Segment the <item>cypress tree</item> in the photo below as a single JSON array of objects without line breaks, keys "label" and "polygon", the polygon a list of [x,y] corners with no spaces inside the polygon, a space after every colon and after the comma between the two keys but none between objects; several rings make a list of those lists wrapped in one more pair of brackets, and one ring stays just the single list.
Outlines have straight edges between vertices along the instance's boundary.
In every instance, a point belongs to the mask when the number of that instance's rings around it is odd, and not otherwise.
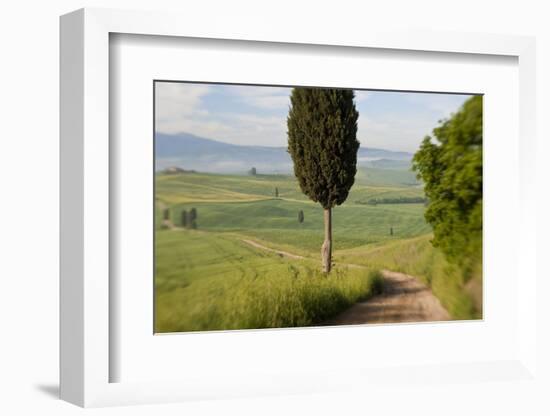
[{"label": "cypress tree", "polygon": [[356,137],[358,114],[355,107],[353,90],[313,88],[294,88],[291,95],[291,105],[287,119],[288,135],[288,150],[294,163],[294,172],[303,193],[313,201],[319,203],[324,210],[325,236],[321,251],[323,271],[330,272],[332,248],[332,208],[343,203],[346,199],[353,184],[356,172],[357,154],[359,143]]},{"label": "cypress tree", "polygon": [[163,213],[163,220],[168,221],[170,218],[170,212],[169,208],[164,208]]},{"label": "cypress tree", "polygon": [[189,215],[189,226],[194,229],[198,228],[197,227],[197,222],[196,224],[197,216],[197,211],[195,208],[191,208]]},{"label": "cypress tree", "polygon": [[183,228],[186,228],[187,226],[188,218],[188,214],[186,210],[183,210],[181,214],[181,223]]},{"label": "cypress tree", "polygon": [[279,196],[279,194],[278,187],[275,187],[275,198],[278,198]]},{"label": "cypress tree", "polygon": [[303,223],[304,221],[304,215],[303,210],[300,210],[298,215],[298,219],[299,223]]}]

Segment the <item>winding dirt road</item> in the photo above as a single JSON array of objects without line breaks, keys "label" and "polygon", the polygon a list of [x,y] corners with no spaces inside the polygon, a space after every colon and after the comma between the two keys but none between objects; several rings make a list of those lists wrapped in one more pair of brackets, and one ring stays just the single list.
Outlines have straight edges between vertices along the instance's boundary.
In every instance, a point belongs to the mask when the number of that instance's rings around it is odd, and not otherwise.
[{"label": "winding dirt road", "polygon": [[[451,319],[450,315],[433,294],[429,288],[413,276],[388,270],[381,270],[384,277],[384,286],[383,293],[375,296],[363,302],[357,303],[335,317],[323,323],[323,325],[345,325],[375,323],[424,322],[437,321],[445,321]],[[256,248],[272,252],[284,257],[296,259],[305,259],[302,256],[283,251],[270,248],[254,241],[244,239],[242,241]],[[343,264],[348,267],[361,268],[364,266],[353,264]]]},{"label": "winding dirt road", "polygon": [[358,303],[325,323],[325,325],[342,325],[376,323],[420,322],[431,321],[443,321],[452,319],[448,313],[428,287],[412,276],[401,273],[383,270],[384,282],[384,289],[382,294],[374,296],[366,301]]}]

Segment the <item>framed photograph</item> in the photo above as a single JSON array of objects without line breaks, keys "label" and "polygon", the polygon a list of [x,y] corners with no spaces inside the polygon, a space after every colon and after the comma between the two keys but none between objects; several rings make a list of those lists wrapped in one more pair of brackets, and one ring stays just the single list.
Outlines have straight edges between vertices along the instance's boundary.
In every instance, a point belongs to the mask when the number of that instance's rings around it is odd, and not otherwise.
[{"label": "framed photograph", "polygon": [[[482,319],[482,156],[483,96],[479,94],[408,92],[311,87],[295,87],[154,80],[155,246],[155,333],[251,329]],[[425,136],[432,129],[436,137]]]},{"label": "framed photograph", "polygon": [[512,381],[536,383],[536,272],[533,261],[536,225],[529,191],[534,170],[534,39],[476,34],[365,32],[360,39],[343,32],[328,39],[324,33],[284,31],[273,27],[236,36],[229,25],[207,28],[201,19],[157,13],[83,9],[61,17],[61,397],[82,407],[380,388],[399,379],[402,385],[456,382]]}]

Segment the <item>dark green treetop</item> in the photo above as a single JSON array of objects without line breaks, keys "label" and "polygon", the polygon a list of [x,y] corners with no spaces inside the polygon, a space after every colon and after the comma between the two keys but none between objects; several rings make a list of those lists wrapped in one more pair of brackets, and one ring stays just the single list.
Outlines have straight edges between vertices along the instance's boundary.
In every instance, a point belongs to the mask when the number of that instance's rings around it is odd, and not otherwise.
[{"label": "dark green treetop", "polygon": [[356,137],[358,115],[354,102],[354,92],[350,90],[325,88],[300,88],[293,88],[291,96],[291,106],[287,120],[288,134],[288,149],[294,164],[294,172],[303,193],[315,202],[319,202],[325,210],[344,203],[354,182],[359,143]]},{"label": "dark green treetop", "polygon": [[193,207],[189,212],[187,220],[189,228],[196,229],[197,227],[197,222],[198,214],[196,208]]}]

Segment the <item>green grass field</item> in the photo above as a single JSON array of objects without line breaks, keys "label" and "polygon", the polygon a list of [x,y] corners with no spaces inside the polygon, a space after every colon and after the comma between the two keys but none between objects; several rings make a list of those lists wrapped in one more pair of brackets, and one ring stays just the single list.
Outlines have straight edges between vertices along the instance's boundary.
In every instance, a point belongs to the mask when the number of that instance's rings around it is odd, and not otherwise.
[{"label": "green grass field", "polygon": [[156,322],[156,332],[167,332],[308,326],[321,322],[356,302],[369,296],[379,287],[379,277],[369,269],[349,269],[345,267],[337,267],[329,278],[318,272],[317,262],[307,259],[302,260],[286,259],[276,254],[255,249],[240,240],[238,236],[194,230],[164,230],[157,233]]},{"label": "green grass field", "polygon": [[[470,296],[464,289],[464,284],[436,249],[429,244],[430,226],[424,221],[424,204],[391,204],[365,205],[364,201],[376,198],[423,197],[422,189],[409,171],[373,168],[360,170],[346,202],[333,210],[333,246],[336,269],[327,277],[320,273],[320,249],[323,239],[323,214],[320,206],[308,200],[301,192],[293,176],[277,175],[240,176],[198,173],[156,174],[156,290],[155,323],[157,332],[307,326],[321,322],[374,293],[379,282],[376,271],[382,269],[401,271],[417,276],[426,282],[455,318],[466,319],[478,316]],[[242,239],[252,239],[266,246],[301,255],[304,259],[289,259],[244,243]],[[197,209],[197,230],[181,229],[181,211]],[[171,221],[177,229],[161,230],[161,206],[170,208]],[[299,210],[304,212],[305,222],[298,223]],[[345,267],[348,262],[363,267]]]}]

